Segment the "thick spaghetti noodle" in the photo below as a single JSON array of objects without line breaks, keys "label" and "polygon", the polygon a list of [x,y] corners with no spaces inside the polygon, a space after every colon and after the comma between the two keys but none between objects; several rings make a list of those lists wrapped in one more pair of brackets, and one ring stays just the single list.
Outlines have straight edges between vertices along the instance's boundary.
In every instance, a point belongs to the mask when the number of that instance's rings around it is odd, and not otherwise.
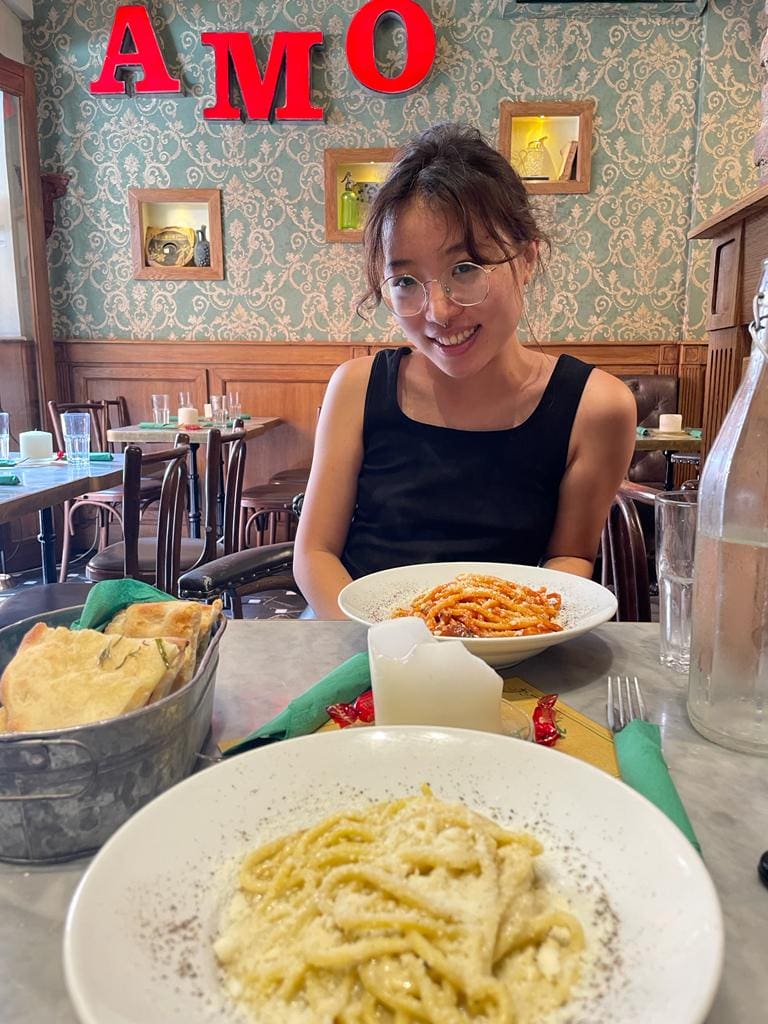
[{"label": "thick spaghetti noodle", "polygon": [[537,589],[489,575],[462,573],[452,580],[417,595],[408,606],[396,609],[391,617],[414,616],[422,618],[434,635],[469,637],[504,637],[530,635],[562,631],[562,626],[555,620],[561,608],[561,595],[542,587]]},{"label": "thick spaghetti noodle", "polygon": [[531,835],[509,832],[461,805],[442,803],[425,786],[423,795],[377,804],[365,810],[335,814],[312,828],[264,845],[247,856],[240,869],[239,889],[226,910],[215,949],[230,994],[264,1024],[408,1024],[412,1022],[526,1024],[565,1002],[579,974],[584,942],[580,924],[537,879],[534,862],[542,847]]}]

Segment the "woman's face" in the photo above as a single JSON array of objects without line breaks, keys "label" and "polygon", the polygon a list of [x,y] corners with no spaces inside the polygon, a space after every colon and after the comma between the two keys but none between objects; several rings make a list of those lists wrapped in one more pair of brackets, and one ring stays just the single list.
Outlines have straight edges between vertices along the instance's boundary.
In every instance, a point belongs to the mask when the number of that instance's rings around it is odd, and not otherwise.
[{"label": "woman's face", "polygon": [[[410,342],[445,374],[455,378],[470,377],[484,369],[514,344],[523,303],[523,289],[532,273],[537,251],[536,243],[529,243],[513,261],[499,264],[483,264],[489,271],[487,297],[477,305],[461,306],[448,297],[436,278],[448,284],[463,270],[452,271],[459,263],[472,261],[459,228],[419,199],[414,199],[400,209],[384,241],[384,278],[403,277],[407,287],[410,276],[426,284],[429,299],[423,310],[415,316],[393,315]],[[489,260],[498,260],[504,256],[498,245],[477,231],[479,250]]]}]

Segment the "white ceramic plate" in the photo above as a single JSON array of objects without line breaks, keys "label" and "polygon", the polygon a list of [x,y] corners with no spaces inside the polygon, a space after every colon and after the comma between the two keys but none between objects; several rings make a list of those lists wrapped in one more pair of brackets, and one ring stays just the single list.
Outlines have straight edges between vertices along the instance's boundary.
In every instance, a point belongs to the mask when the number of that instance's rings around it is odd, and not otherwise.
[{"label": "white ceramic plate", "polygon": [[469,651],[494,666],[513,665],[549,647],[585,633],[613,617],[617,608],[616,596],[599,584],[567,573],[536,567],[503,563],[479,562],[442,562],[388,569],[354,580],[341,591],[338,599],[339,607],[349,618],[368,626],[387,619],[394,608],[407,604],[420,592],[447,581],[464,572],[489,574],[533,587],[543,586],[562,595],[562,608],[559,619],[564,628],[561,632],[519,637],[462,639]]},{"label": "white ceramic plate", "polygon": [[703,862],[680,831],[650,803],[613,777],[560,752],[495,735],[464,730],[391,727],[341,731],[288,741],[239,755],[172,788],[132,817],[98,853],[73,897],[64,932],[64,965],[68,989],[82,1024],[211,1024],[244,1020],[221,995],[211,944],[218,916],[231,891],[233,867],[250,848],[340,809],[416,792],[426,780],[441,799],[458,800],[510,827],[530,829],[544,844],[542,871],[569,900],[585,925],[593,965],[567,1016],[568,1024],[701,1024],[712,1002],[722,968],[723,928],[717,896]]}]

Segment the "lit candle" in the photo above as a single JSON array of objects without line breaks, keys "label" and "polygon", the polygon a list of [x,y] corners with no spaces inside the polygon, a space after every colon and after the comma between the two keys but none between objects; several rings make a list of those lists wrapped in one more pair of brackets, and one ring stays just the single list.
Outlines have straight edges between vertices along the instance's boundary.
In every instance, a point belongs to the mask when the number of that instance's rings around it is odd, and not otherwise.
[{"label": "lit candle", "polygon": [[53,439],[51,433],[37,430],[19,433],[19,447],[21,459],[40,459],[51,458],[53,453]]},{"label": "lit candle", "polygon": [[468,651],[461,641],[437,641],[421,619],[408,617],[390,620],[372,626],[368,633],[368,646],[376,721],[377,725],[408,724],[460,727],[498,733],[502,732],[501,711],[503,680],[491,667]]},{"label": "lit candle", "polygon": [[198,425],[198,410],[193,407],[182,407],[178,409],[178,424],[180,428],[183,425]]},{"label": "lit candle", "polygon": [[678,414],[660,414],[659,419],[659,430],[663,433],[678,433],[682,431],[682,415]]}]

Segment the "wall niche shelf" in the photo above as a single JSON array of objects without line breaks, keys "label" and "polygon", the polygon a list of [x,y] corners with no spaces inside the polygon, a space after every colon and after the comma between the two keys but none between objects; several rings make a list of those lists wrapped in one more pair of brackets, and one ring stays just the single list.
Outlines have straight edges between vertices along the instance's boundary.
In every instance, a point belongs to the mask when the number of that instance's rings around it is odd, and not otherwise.
[{"label": "wall niche shelf", "polygon": [[[350,148],[326,149],[324,156],[325,180],[325,241],[358,243],[362,241],[363,229],[370,202],[377,185],[384,180],[397,150],[391,147],[373,148]],[[345,188],[345,179],[351,184],[351,188]],[[356,227],[341,225],[356,222]],[[355,192],[354,200],[349,195],[350,191]]]},{"label": "wall niche shelf", "polygon": [[594,100],[574,101],[520,102],[505,100],[500,102],[499,123],[499,149],[521,176],[528,192],[533,194],[587,193],[590,187],[593,113],[595,106]]},{"label": "wall niche shelf", "polygon": [[[221,194],[219,189],[132,189],[128,190],[132,264],[134,279],[149,280],[220,280],[224,279],[223,264]],[[201,240],[196,232],[205,227],[205,239],[209,244],[209,265],[195,265],[195,244]]]}]

